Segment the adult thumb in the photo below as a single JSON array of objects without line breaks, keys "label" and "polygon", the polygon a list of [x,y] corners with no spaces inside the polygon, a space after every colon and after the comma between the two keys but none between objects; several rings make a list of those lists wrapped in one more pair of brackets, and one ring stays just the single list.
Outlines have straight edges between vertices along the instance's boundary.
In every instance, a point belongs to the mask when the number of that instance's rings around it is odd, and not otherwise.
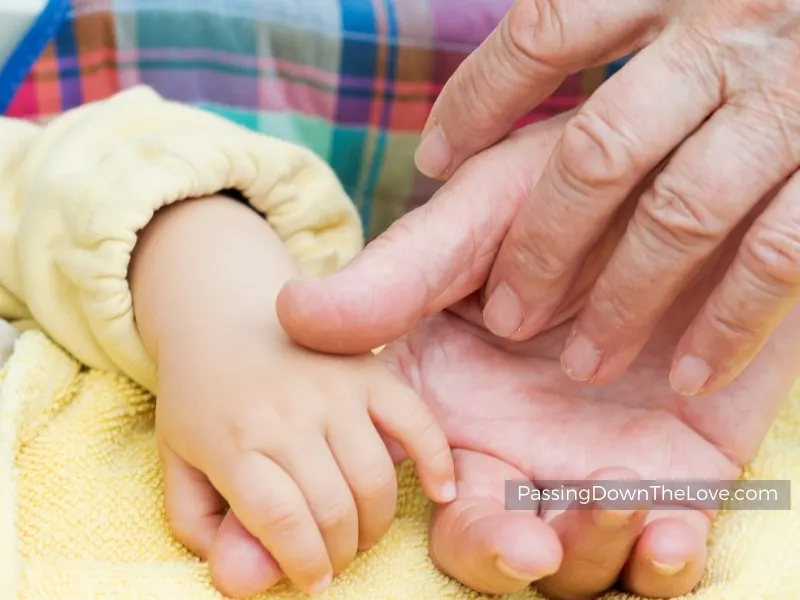
[{"label": "adult thumb", "polygon": [[296,280],[288,283],[279,294],[277,302],[278,317],[284,329],[295,342],[315,350],[341,354],[362,353],[386,344],[411,330],[424,317],[437,313],[480,289],[485,282],[498,250],[519,204],[528,194],[551,152],[567,118],[566,114],[558,118],[531,126],[475,157],[426,204],[404,216],[373,242],[344,269],[328,277],[315,280]]},{"label": "adult thumb", "polygon": [[[291,281],[282,290],[277,299],[278,316],[284,329],[296,343],[319,351],[344,354],[366,352],[394,340],[413,328],[425,316],[438,312],[478,289],[486,279],[492,262],[475,256],[478,245],[475,235],[492,235],[487,230],[477,232],[467,220],[488,224],[488,215],[479,202],[470,208],[472,215],[463,215],[450,189],[442,189],[428,204],[409,213],[374,241],[343,270],[324,279]],[[500,239],[490,243],[496,253]]]}]

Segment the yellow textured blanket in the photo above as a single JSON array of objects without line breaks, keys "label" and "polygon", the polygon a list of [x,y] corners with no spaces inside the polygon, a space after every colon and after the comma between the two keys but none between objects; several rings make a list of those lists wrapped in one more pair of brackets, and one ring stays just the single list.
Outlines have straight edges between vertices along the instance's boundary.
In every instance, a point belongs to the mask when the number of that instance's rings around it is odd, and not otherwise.
[{"label": "yellow textured blanket", "polygon": [[[109,599],[208,600],[220,598],[209,584],[206,567],[172,540],[162,513],[161,478],[153,431],[154,409],[152,398],[122,377],[84,369],[39,332],[24,333],[0,379],[0,600],[70,600]],[[707,576],[692,598],[722,600],[789,600],[800,597],[800,508],[789,512],[741,512],[722,515],[716,526]],[[326,597],[331,599],[408,600],[480,598],[437,572],[426,557],[427,505],[410,469],[402,467],[398,518],[389,535],[336,581]],[[797,388],[754,463],[750,475],[767,479],[800,479],[800,392]],[[282,600],[306,597],[287,586],[274,589],[265,598]],[[539,598],[532,589],[513,598]]]}]

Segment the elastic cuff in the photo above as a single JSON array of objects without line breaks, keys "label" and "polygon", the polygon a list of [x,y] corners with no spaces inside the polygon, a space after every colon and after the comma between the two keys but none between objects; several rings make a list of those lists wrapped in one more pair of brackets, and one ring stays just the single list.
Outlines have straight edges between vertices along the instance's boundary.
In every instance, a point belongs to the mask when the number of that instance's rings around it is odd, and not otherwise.
[{"label": "elastic cuff", "polygon": [[[30,249],[20,254],[31,313],[46,315],[45,330],[67,337],[76,333],[64,320],[84,319],[81,361],[99,368],[116,367],[153,392],[156,388],[156,370],[146,352],[135,327],[126,270],[139,233],[161,207],[177,201],[208,196],[231,188],[239,191],[256,210],[267,216],[272,228],[292,252],[304,273],[316,275],[332,272],[350,260],[364,245],[359,215],[330,168],[312,152],[283,141],[256,134],[212,114],[164,101],[148,90],[137,89],[118,96],[76,125],[75,134],[62,136],[63,144],[53,149],[53,159],[43,165],[32,193],[37,197],[23,223],[28,229],[21,237],[27,244],[40,246],[44,240],[33,241],[37,231],[46,233],[52,253],[45,254]],[[42,306],[50,293],[65,299],[60,309]],[[70,310],[72,296],[80,311]]]}]

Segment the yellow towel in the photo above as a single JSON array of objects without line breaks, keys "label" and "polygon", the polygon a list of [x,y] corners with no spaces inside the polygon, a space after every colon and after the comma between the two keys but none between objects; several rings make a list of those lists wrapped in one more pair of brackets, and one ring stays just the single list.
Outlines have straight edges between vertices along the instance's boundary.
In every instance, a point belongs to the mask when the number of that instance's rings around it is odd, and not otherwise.
[{"label": "yellow towel", "polygon": [[[206,567],[171,539],[162,511],[161,478],[154,437],[154,405],[151,397],[123,377],[84,368],[39,332],[24,332],[0,380],[0,600],[144,600],[208,600],[221,598],[210,585]],[[739,512],[722,515],[716,526],[707,576],[691,598],[721,600],[789,600],[800,597],[800,508],[789,512]],[[480,598],[437,572],[427,557],[427,504],[410,469],[406,466],[399,469],[401,495],[397,520],[387,537],[338,578],[326,597],[332,600],[423,600]],[[800,387],[797,388],[748,473],[760,479],[800,479]],[[306,598],[289,586],[281,586],[264,596],[272,600]],[[514,595],[514,599],[540,598],[533,590]],[[631,598],[609,593],[608,598]]]}]

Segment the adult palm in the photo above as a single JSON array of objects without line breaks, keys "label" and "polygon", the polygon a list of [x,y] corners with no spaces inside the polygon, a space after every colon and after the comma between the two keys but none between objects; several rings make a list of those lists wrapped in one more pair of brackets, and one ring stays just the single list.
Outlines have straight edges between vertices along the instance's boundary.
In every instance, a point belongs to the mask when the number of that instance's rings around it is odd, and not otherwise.
[{"label": "adult palm", "polygon": [[550,597],[591,598],[617,582],[637,594],[667,598],[690,591],[702,575],[712,512],[660,505],[626,514],[595,505],[589,510],[562,511],[541,506],[538,513],[504,511],[504,481],[510,479],[540,481],[632,478],[655,479],[735,479],[758,448],[795,378],[800,315],[794,314],[739,379],[719,392],[693,400],[675,394],[668,381],[671,356],[681,331],[712,287],[706,279],[665,318],[649,345],[632,367],[612,385],[593,387],[573,382],[560,370],[559,351],[569,331],[569,322],[522,345],[505,345],[461,318],[446,313],[426,320],[413,333],[387,350],[386,358],[401,368],[433,409],[448,435],[456,458],[459,487],[459,500],[436,511],[431,530],[431,554],[442,570],[471,587],[491,593],[511,592],[533,582]]},{"label": "adult palm", "polygon": [[[533,583],[550,598],[592,599],[618,582],[631,592],[650,597],[674,597],[692,590],[703,573],[713,512],[669,506],[642,507],[635,511],[614,510],[600,502],[576,511],[540,506],[538,511],[505,511],[504,482],[510,479],[538,481],[636,479],[735,479],[757,450],[797,374],[796,357],[800,352],[800,312],[794,311],[738,380],[721,390],[699,399],[676,396],[668,381],[670,357],[682,331],[678,325],[691,317],[712,282],[706,280],[668,315],[641,356],[623,376],[608,386],[593,387],[571,381],[560,369],[559,350],[570,328],[568,322],[522,345],[503,342],[459,316],[447,312],[425,320],[412,333],[389,346],[380,356],[426,399],[443,426],[454,451],[459,495],[455,502],[435,510],[430,529],[430,554],[439,569],[468,586],[491,594],[512,593]],[[281,576],[275,562],[230,514],[217,541],[211,562],[217,583],[234,596],[246,596],[274,584]]]}]

